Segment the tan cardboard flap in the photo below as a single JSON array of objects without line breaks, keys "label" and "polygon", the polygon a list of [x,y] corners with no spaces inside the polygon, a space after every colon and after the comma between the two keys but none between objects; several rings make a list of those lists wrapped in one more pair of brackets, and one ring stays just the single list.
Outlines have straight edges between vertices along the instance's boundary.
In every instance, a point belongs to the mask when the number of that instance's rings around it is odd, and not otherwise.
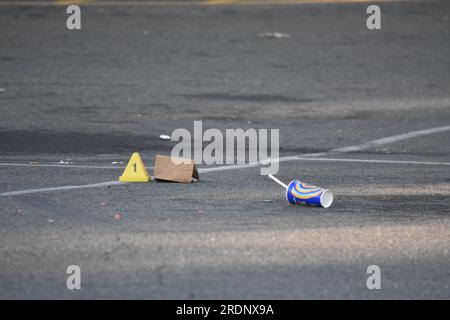
[{"label": "tan cardboard flap", "polygon": [[[193,178],[199,179],[198,171],[196,165],[192,160],[186,159],[172,158],[168,156],[156,155],[155,160],[154,174],[154,178],[159,180],[170,181],[185,183],[189,183],[193,181]],[[176,159],[180,162],[175,163]]]}]

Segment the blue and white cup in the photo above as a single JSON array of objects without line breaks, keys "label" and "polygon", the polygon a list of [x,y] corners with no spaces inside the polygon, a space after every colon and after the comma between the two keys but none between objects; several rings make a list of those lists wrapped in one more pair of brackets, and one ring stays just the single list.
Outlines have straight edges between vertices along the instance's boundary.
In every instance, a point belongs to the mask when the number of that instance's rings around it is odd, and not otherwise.
[{"label": "blue and white cup", "polygon": [[286,190],[286,197],[288,201],[292,204],[297,204],[327,208],[330,207],[333,201],[333,194],[330,190],[324,189],[319,187],[306,184],[298,180],[292,180],[289,184]]}]

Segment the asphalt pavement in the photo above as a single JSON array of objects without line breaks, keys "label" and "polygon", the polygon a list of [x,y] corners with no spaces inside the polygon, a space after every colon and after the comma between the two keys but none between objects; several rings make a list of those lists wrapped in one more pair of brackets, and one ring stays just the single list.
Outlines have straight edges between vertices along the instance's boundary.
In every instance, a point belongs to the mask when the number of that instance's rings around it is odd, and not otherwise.
[{"label": "asphalt pavement", "polygon": [[[106,1],[81,3],[82,30],[66,29],[66,6],[36,1],[27,5],[0,0],[0,298],[63,299],[116,298],[173,299],[450,299],[450,58],[450,1],[420,1],[378,2],[382,12],[382,30],[366,29],[367,3],[238,3],[221,4],[160,2],[119,5]],[[335,198],[331,209],[293,206],[286,202],[283,189],[261,174],[258,167],[230,168],[200,165],[200,181],[190,184],[152,182],[145,184],[115,184],[133,151],[139,151],[151,174],[155,154],[169,155],[175,143],[158,137],[181,127],[193,131],[194,120],[202,120],[204,128],[280,129],[280,169],[277,177],[286,182],[297,179],[333,190]],[[66,289],[66,267],[77,264],[82,271],[81,290]],[[366,285],[368,265],[378,265],[381,270],[381,290],[369,290]],[[388,137],[384,141],[348,152],[335,150]],[[289,35],[281,39],[261,36],[269,31]],[[292,159],[298,156],[314,157],[321,159]],[[85,186],[78,190],[66,186]]]}]

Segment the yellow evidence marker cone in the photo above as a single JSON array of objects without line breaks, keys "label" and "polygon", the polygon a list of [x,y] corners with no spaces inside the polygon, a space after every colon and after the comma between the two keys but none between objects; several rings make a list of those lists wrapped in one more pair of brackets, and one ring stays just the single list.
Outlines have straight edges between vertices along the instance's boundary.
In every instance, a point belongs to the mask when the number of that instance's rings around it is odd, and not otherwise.
[{"label": "yellow evidence marker cone", "polygon": [[124,182],[149,182],[150,178],[139,153],[135,152],[132,155],[123,173],[119,178],[119,181]]}]

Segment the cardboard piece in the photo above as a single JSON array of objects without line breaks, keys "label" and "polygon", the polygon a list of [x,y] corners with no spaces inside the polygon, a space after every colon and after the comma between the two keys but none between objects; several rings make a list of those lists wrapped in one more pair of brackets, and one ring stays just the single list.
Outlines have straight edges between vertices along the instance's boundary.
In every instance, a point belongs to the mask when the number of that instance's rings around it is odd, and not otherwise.
[{"label": "cardboard piece", "polygon": [[132,153],[132,155],[123,173],[119,178],[119,181],[124,182],[149,182],[150,178],[141,158],[138,152]]},{"label": "cardboard piece", "polygon": [[[154,174],[154,178],[158,180],[178,182],[185,183],[190,183],[195,179],[199,179],[198,171],[196,165],[192,160],[176,158],[172,158],[168,156],[156,155],[155,160]],[[173,160],[177,160],[180,162],[176,163]]]}]

